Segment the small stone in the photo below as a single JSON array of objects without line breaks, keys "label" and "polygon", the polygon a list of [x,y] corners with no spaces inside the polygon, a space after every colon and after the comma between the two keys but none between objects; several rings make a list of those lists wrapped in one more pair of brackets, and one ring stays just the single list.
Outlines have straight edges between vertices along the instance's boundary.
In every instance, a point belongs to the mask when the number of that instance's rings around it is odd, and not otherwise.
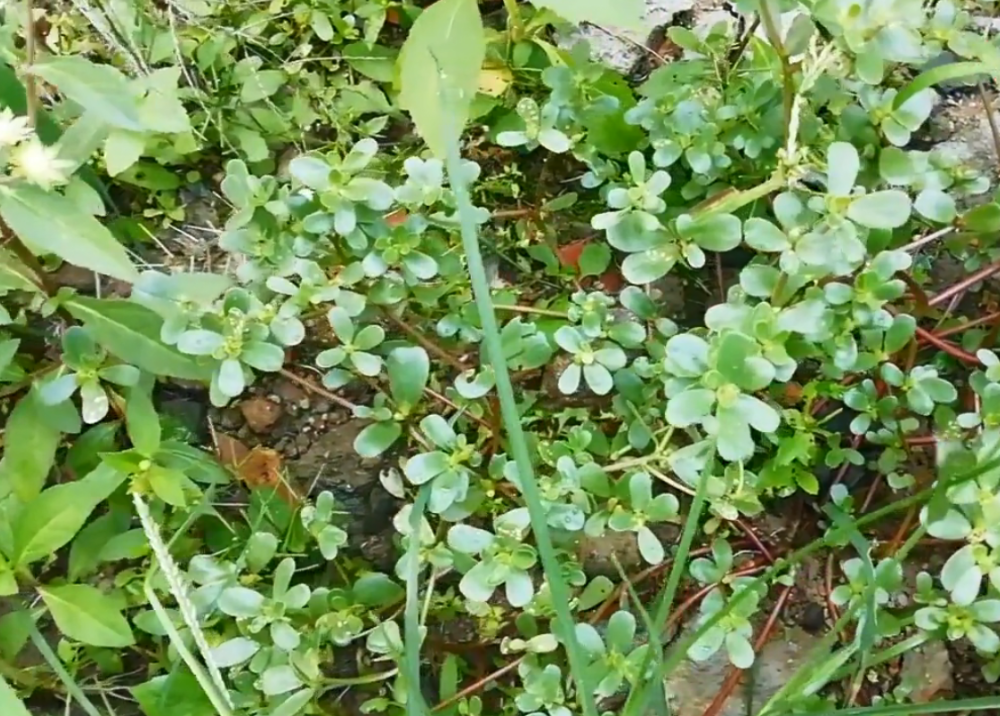
[{"label": "small stone", "polygon": [[627,574],[633,573],[636,568],[644,564],[638,546],[635,534],[631,532],[619,532],[608,530],[600,537],[583,536],[580,543],[579,552],[584,571],[589,575],[603,575],[617,579],[620,575],[612,559],[613,555]]},{"label": "small stone", "polygon": [[900,676],[900,689],[905,690],[911,702],[919,704],[930,702],[940,695],[950,692],[954,685],[952,665],[949,654],[944,642],[934,641],[905,653]]},{"label": "small stone", "polygon": [[[820,641],[819,637],[811,635],[800,629],[787,629],[782,633],[774,634],[755,659],[753,680],[749,689],[743,684],[738,684],[720,712],[720,716],[743,716],[757,713],[793,676],[809,660],[812,651]],[[725,648],[723,647],[705,662],[684,661],[668,678],[667,688],[670,695],[675,716],[701,716],[715,698],[731,668]]]},{"label": "small stone", "polygon": [[294,382],[286,379],[282,379],[275,385],[275,392],[282,400],[293,404],[297,404],[304,400],[307,400],[307,395],[305,390]]},{"label": "small stone", "polygon": [[253,398],[241,402],[240,410],[250,429],[258,433],[268,431],[278,420],[282,414],[282,409],[279,404],[265,398]]}]

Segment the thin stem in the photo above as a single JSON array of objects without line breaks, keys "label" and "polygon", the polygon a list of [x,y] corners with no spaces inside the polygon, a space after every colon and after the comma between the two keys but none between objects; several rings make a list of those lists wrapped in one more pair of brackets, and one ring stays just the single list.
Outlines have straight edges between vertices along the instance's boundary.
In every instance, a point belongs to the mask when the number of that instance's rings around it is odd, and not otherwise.
[{"label": "thin stem", "polygon": [[320,395],[345,408],[353,411],[357,406],[350,401],[337,395],[307,379],[301,377],[284,368],[280,370],[280,375],[299,385],[309,391]]},{"label": "thin stem", "polygon": [[[721,711],[730,696],[737,685],[742,674],[742,670],[736,667],[732,667],[714,699],[704,712],[702,716],[717,716]],[[778,618],[792,592],[793,586],[786,586],[778,598],[767,620],[754,644],[754,651],[758,652],[764,647],[771,636]]]},{"label": "thin stem", "polygon": [[549,309],[543,309],[529,306],[509,305],[495,304],[494,309],[498,311],[507,311],[519,313],[541,315],[563,318],[568,317],[565,311],[557,311]]},{"label": "thin stem", "polygon": [[980,362],[978,358],[955,345],[942,339],[936,335],[918,326],[916,330],[917,337],[921,340],[934,346],[954,357],[967,363],[979,365]]},{"label": "thin stem", "polygon": [[30,620],[30,626],[29,637],[48,665],[64,684],[68,693],[89,716],[101,716],[100,712],[87,697],[73,678],[67,671],[59,658],[52,650],[48,643],[35,625],[34,620]]},{"label": "thin stem", "polygon": [[35,25],[33,9],[33,0],[25,0],[26,15],[25,28],[25,41],[26,63],[29,70],[25,78],[27,117],[30,126],[35,128],[38,111],[38,96],[35,76],[32,71],[36,55],[36,48]]},{"label": "thin stem", "polygon": [[997,159],[1000,160],[1000,128],[997,123],[992,101],[988,95],[983,82],[978,82],[978,92],[983,105],[986,112],[988,124],[992,138]]},{"label": "thin stem", "polygon": [[431,711],[436,712],[444,709],[467,697],[476,693],[490,683],[497,681],[499,678],[510,672],[515,670],[528,656],[524,655],[500,668],[438,703]]},{"label": "thin stem", "polygon": [[944,302],[954,295],[966,290],[974,284],[987,278],[1000,271],[1000,260],[981,269],[970,275],[961,281],[953,285],[928,300],[929,306],[935,306]]},{"label": "thin stem", "polygon": [[794,76],[789,57],[781,39],[780,30],[771,11],[768,0],[762,0],[759,4],[760,14],[768,39],[778,56],[782,71],[783,99],[783,114],[786,146],[789,142],[792,125],[792,115],[795,97]]},{"label": "thin stem", "polygon": [[917,238],[901,248],[900,250],[907,251],[914,251],[947,235],[955,231],[955,227],[945,227],[923,237]]},{"label": "thin stem", "polygon": [[577,677],[582,716],[596,716],[597,712],[593,689],[589,683],[586,658],[576,637],[575,621],[570,609],[571,596],[554,549],[551,536],[517,402],[504,354],[502,341],[481,252],[472,203],[467,184],[461,179],[458,131],[454,131],[447,148],[447,172],[455,195],[461,227],[461,236],[474,295],[483,331],[483,341],[486,357],[493,365],[500,410],[511,453],[517,467],[532,529],[535,535],[542,569],[547,576],[556,618],[553,625],[565,647],[571,672]]},{"label": "thin stem", "polygon": [[996,321],[1000,318],[1000,310],[982,317],[964,322],[960,325],[933,332],[938,338],[945,338],[957,334],[974,327]]},{"label": "thin stem", "polygon": [[462,361],[451,354],[446,350],[424,335],[419,331],[386,309],[383,314],[397,327],[412,338],[428,352],[436,356],[460,372],[464,372],[467,368]]},{"label": "thin stem", "polygon": [[519,40],[524,37],[525,31],[523,19],[521,15],[520,10],[517,6],[517,0],[502,0],[508,15],[508,21],[511,27],[512,35],[512,39]]},{"label": "thin stem", "polygon": [[522,218],[530,216],[537,211],[533,208],[520,208],[518,209],[513,209],[499,210],[492,213],[492,219],[496,220],[515,219]]}]

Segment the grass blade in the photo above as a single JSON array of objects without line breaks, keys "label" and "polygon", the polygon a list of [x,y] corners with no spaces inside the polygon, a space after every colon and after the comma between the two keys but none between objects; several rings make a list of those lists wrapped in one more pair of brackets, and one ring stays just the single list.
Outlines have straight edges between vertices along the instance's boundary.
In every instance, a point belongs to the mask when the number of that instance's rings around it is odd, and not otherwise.
[{"label": "grass blade", "polygon": [[898,92],[893,102],[893,108],[897,109],[919,92],[942,82],[960,79],[964,77],[972,78],[978,75],[989,74],[992,68],[984,62],[957,62],[938,66],[917,76],[905,87]]},{"label": "grass blade", "polygon": [[447,174],[455,195],[461,226],[461,236],[475,299],[483,330],[486,355],[494,370],[504,429],[516,465],[543,569],[548,580],[556,615],[556,627],[553,631],[560,637],[566,649],[584,716],[597,716],[593,690],[586,682],[586,659],[576,637],[574,620],[570,608],[571,594],[562,576],[562,571],[554,550],[519,413],[502,347],[501,339],[479,243],[471,198],[467,187],[461,176],[460,157],[457,133],[447,133],[453,139],[448,143]]},{"label": "grass blade", "polygon": [[421,689],[420,662],[420,649],[421,643],[419,631],[419,583],[420,563],[418,556],[420,545],[419,539],[421,520],[430,495],[430,489],[427,484],[420,488],[410,514],[410,524],[411,532],[407,549],[407,556],[409,567],[406,577],[406,590],[404,624],[404,672],[408,687],[407,692],[406,709],[408,716],[421,716],[428,711]]},{"label": "grass blade", "polygon": [[[653,621],[658,632],[650,634],[650,644],[662,632],[670,613],[681,580],[688,565],[688,558],[706,501],[709,471],[707,466],[700,479],[684,525],[680,542],[666,583],[658,599],[657,607]],[[647,712],[653,688],[663,688],[663,678],[650,680],[639,689],[634,689],[630,691],[622,712],[623,716],[638,716]],[[662,663],[662,647],[658,646],[649,650],[639,673],[646,673],[655,658],[660,676],[665,677],[676,667],[676,663],[667,669]]]}]

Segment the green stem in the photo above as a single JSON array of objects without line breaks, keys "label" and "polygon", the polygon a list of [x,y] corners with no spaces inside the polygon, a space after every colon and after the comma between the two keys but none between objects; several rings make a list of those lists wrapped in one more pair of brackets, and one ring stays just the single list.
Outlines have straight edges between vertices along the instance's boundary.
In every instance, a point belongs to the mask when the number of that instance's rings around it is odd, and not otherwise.
[{"label": "green stem", "polygon": [[508,16],[508,21],[511,28],[511,39],[516,42],[522,39],[525,34],[525,28],[522,16],[516,0],[503,0]]},{"label": "green stem", "polygon": [[759,4],[761,18],[769,41],[775,50],[782,68],[783,98],[783,113],[786,147],[788,142],[791,130],[793,106],[795,97],[794,74],[789,57],[781,39],[780,30],[775,20],[768,0],[762,0]]},{"label": "green stem", "polygon": [[459,142],[460,128],[454,128],[447,146],[447,173],[454,192],[461,225],[461,235],[471,282],[484,336],[485,355],[494,367],[497,394],[509,448],[514,457],[537,546],[543,571],[547,578],[556,615],[555,630],[566,648],[570,669],[576,683],[578,695],[584,716],[597,716],[594,689],[588,685],[588,664],[577,639],[574,619],[570,610],[571,594],[562,576],[563,571],[552,545],[552,540],[538,485],[533,470],[532,462],[504,353],[490,288],[481,254],[472,203],[467,184],[461,177]]},{"label": "green stem", "polygon": [[60,679],[66,688],[67,692],[89,716],[101,716],[100,712],[88,698],[76,682],[72,675],[68,673],[60,659],[53,651],[32,620],[30,624],[29,636],[34,645],[50,667]]},{"label": "green stem", "polygon": [[[706,500],[710,468],[706,468],[701,475],[683,530],[680,543],[671,568],[667,581],[659,598],[653,621],[657,631],[650,634],[650,640],[654,639],[655,634],[662,634],[668,619],[680,581],[688,567],[688,558]],[[630,716],[649,713],[655,709],[649,707],[654,684],[661,684],[659,679],[654,678],[646,682],[644,686],[631,689],[622,712],[623,716]],[[663,657],[662,647],[651,642],[651,646],[638,673],[645,674],[654,663],[663,675],[670,674],[675,666],[670,666],[662,663]]]}]

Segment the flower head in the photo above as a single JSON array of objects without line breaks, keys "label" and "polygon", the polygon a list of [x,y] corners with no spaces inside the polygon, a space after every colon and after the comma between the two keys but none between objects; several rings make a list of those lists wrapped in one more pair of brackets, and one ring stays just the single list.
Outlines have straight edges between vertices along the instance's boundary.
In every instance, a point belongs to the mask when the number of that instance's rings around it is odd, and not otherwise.
[{"label": "flower head", "polygon": [[14,166],[14,174],[40,186],[45,189],[50,189],[56,185],[65,183],[68,179],[66,172],[71,165],[69,161],[59,158],[59,150],[57,146],[45,146],[36,136],[20,144],[13,150],[11,159]]},{"label": "flower head", "polygon": [[9,108],[5,108],[0,113],[0,147],[12,147],[29,138],[32,134],[32,130],[28,124],[28,118],[23,116],[16,116]]}]

